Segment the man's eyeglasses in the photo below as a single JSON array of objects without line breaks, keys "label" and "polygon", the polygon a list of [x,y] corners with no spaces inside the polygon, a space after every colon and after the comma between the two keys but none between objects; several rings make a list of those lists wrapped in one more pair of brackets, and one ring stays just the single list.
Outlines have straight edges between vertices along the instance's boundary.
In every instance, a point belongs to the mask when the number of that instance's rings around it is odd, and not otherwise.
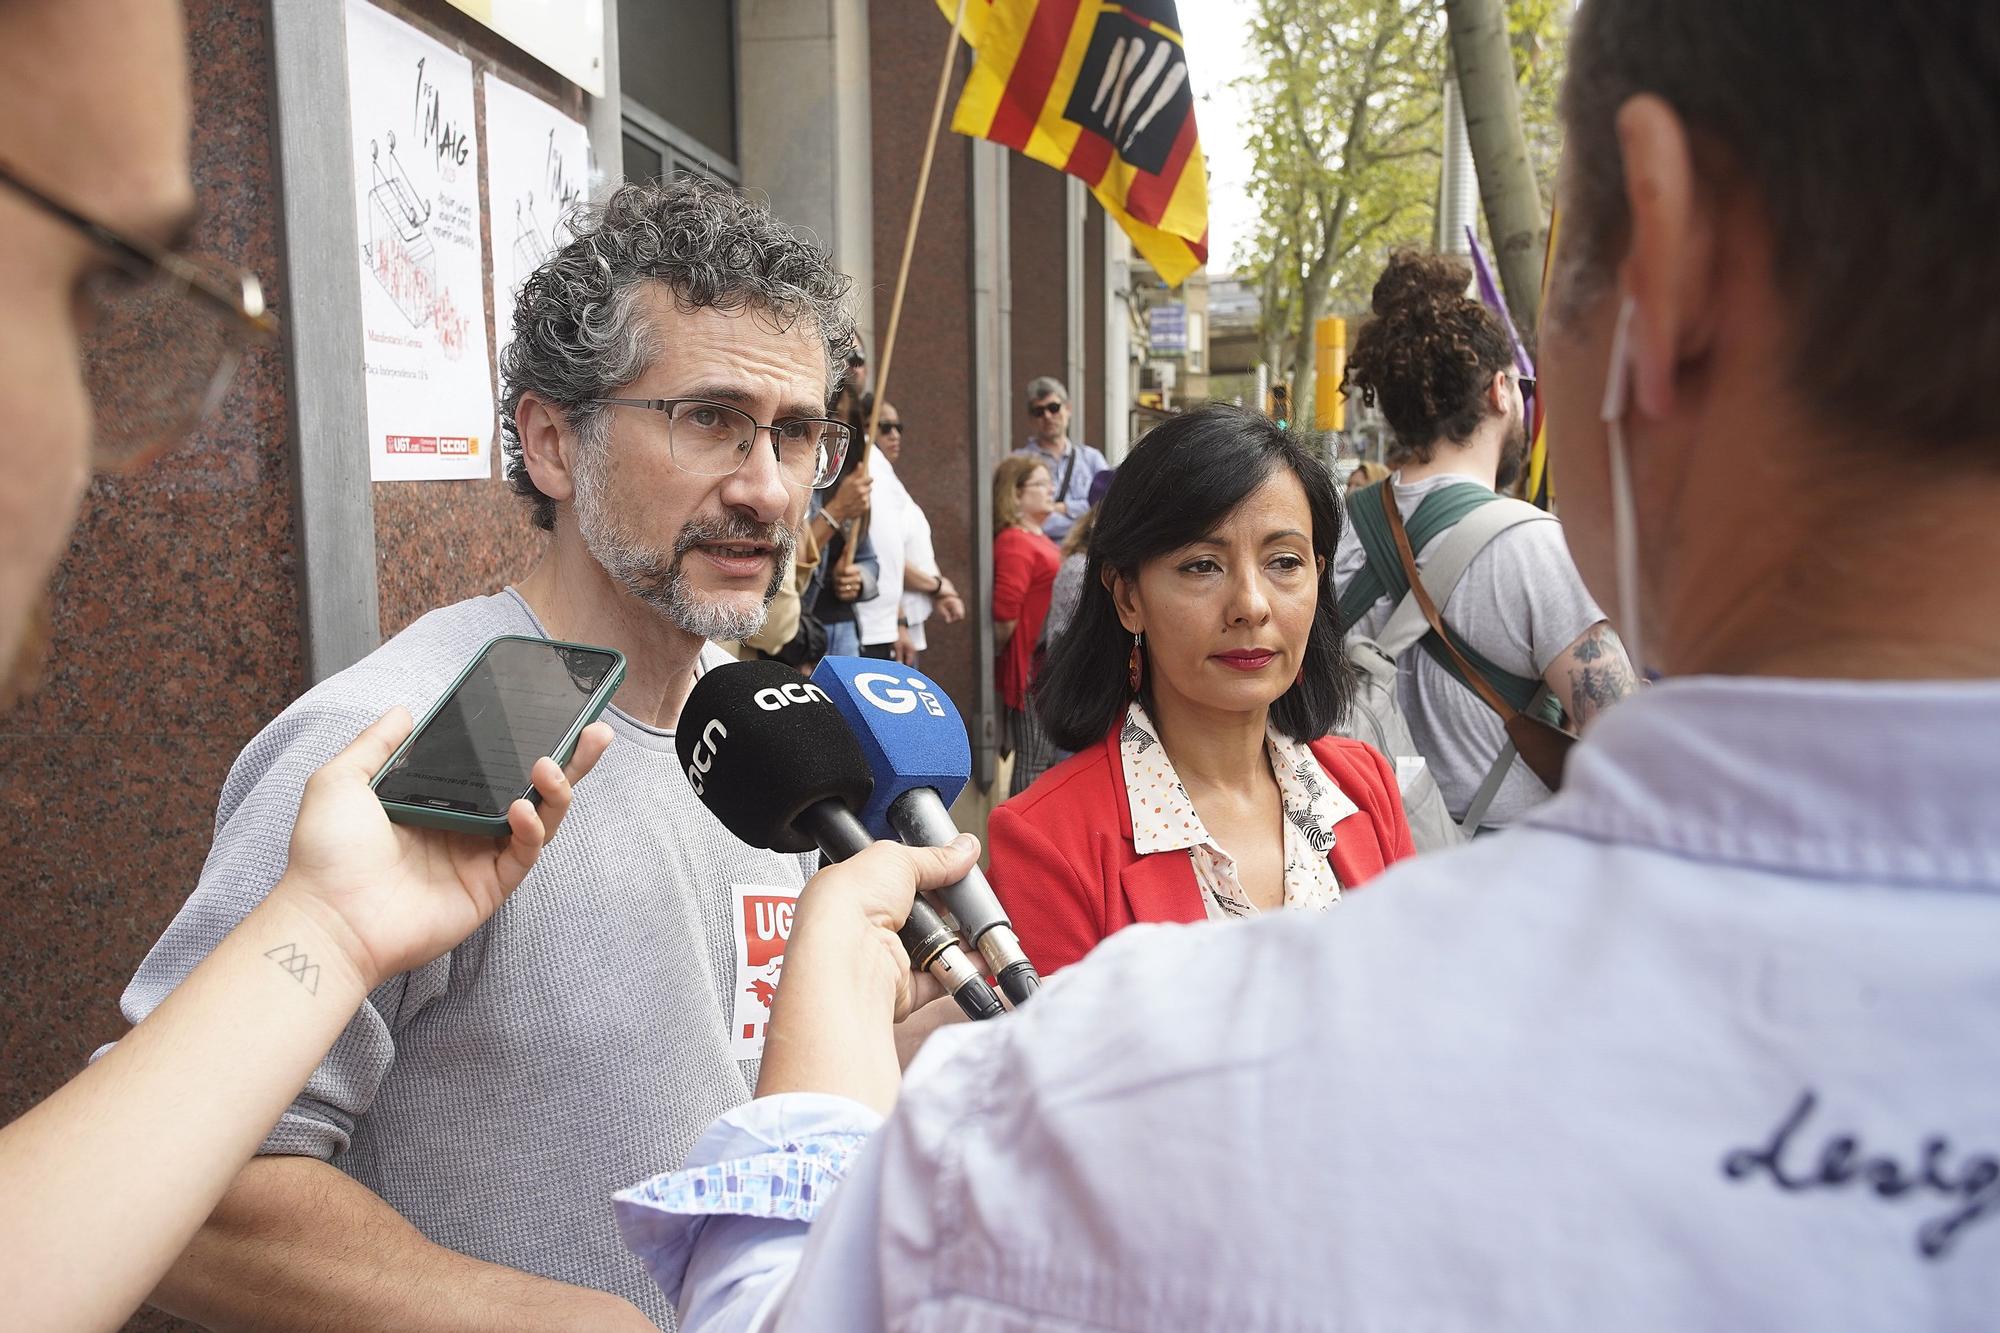
[{"label": "man's eyeglasses", "polygon": [[758,435],[769,431],[782,476],[793,485],[814,489],[826,487],[838,475],[852,433],[848,423],[826,418],[784,418],[764,426],[736,407],[698,399],[658,400],[616,397],[592,400],[597,403],[638,408],[658,413],[666,419],[669,454],[678,468],[695,475],[723,476],[735,473],[748,458]]},{"label": "man's eyeglasses", "polygon": [[902,433],[904,424],[898,420],[883,420],[878,422],[876,428],[878,433]]},{"label": "man's eyeglasses", "polygon": [[94,410],[93,448],[98,466],[115,471],[133,468],[179,442],[219,403],[242,356],[252,344],[276,335],[279,321],[266,309],[260,285],[253,274],[215,260],[171,252],[119,233],[48,197],[0,162],[0,182],[57,220],[82,233],[116,265],[86,280],[92,311],[83,339],[85,377]]},{"label": "man's eyeglasses", "polygon": [[1537,377],[1521,375],[1516,380],[1523,398],[1531,398],[1537,393]]},{"label": "man's eyeglasses", "polygon": [[1054,417],[1066,406],[1060,399],[1047,402],[1029,405],[1028,412],[1031,417],[1039,418],[1045,416]]}]

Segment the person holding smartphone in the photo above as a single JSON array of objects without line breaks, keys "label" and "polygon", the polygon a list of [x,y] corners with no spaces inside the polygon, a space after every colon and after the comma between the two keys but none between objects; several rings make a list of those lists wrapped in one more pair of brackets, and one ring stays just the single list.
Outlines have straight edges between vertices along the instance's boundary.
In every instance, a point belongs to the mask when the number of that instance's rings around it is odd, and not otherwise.
[{"label": "person holding smartphone", "polygon": [[[680,708],[702,672],[733,659],[719,645],[753,635],[794,562],[810,500],[838,476],[852,428],[825,411],[834,370],[854,339],[845,279],[826,256],[741,193],[696,178],[623,186],[576,218],[574,236],[524,282],[501,366],[502,445],[522,524],[546,535],[539,562],[510,585],[433,610],[286,707],[241,752],[218,798],[217,838],[191,899],[141,964],[121,1004],[139,1021],[270,892],[306,777],[392,704],[422,714],[448,693],[485,685],[465,668],[498,638],[554,639],[620,653],[628,674],[602,715],[617,737],[553,846],[515,898],[450,953],[386,977],[316,1069],[152,1301],[207,1328],[518,1328],[529,1310],[550,1325],[637,1330],[668,1322],[669,1306],[620,1244],[605,1198],[619,1183],[682,1158],[714,1114],[747,1100],[757,1078],[769,981],[783,964],[781,926],[816,860],[741,844],[700,803],[674,750]],[[407,811],[455,789],[448,765],[384,779],[382,793]]]},{"label": "person holding smartphone", "polygon": [[[541,803],[513,802],[502,839],[399,828],[387,819],[368,782],[412,728],[408,712],[390,708],[305,782],[275,887],[113,1052],[0,1132],[0,1305],[10,1328],[109,1328],[123,1321],[168,1269],[371,990],[393,976],[432,961],[491,917],[526,875],[570,808],[572,785],[589,771],[609,740],[607,728],[588,728],[566,770],[544,757],[532,774]],[[181,441],[245,349],[275,329],[248,274],[229,285],[200,277],[180,250],[194,210],[187,155],[189,108],[179,7],[151,0],[0,5],[0,391],[13,415],[2,449],[10,484],[0,491],[0,697],[21,696],[42,651],[37,612],[93,467],[130,468]],[[165,318],[184,336],[176,350],[192,357],[167,368],[119,337]],[[144,416],[115,409],[138,400],[154,409]]]}]

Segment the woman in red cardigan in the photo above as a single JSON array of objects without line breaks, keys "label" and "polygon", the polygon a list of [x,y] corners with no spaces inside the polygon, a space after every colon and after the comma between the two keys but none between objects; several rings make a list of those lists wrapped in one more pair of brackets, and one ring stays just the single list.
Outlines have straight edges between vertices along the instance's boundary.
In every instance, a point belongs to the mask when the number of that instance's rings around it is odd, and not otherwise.
[{"label": "woman in red cardigan", "polygon": [[992,495],[994,531],[992,614],[995,624],[995,683],[1003,708],[1004,739],[1014,758],[1012,793],[1022,792],[1047,769],[1054,752],[1039,721],[1028,706],[1038,645],[1061,555],[1041,528],[1054,510],[1054,488],[1047,468],[1034,457],[1017,455],[1001,461],[994,475]]},{"label": "woman in red cardigan", "polygon": [[1280,908],[1319,910],[1414,850],[1391,763],[1367,745],[1326,734],[1342,719],[1351,689],[1329,574],[1342,520],[1331,477],[1318,459],[1260,414],[1216,404],[1182,415],[1153,430],[1120,469],[1096,519],[1082,604],[1070,629],[1054,646],[1032,701],[1054,743],[1079,752],[994,812],[990,822],[991,878],[1030,957],[1045,974],[1079,959],[1105,936],[1135,921],[1187,922],[1244,916]]}]

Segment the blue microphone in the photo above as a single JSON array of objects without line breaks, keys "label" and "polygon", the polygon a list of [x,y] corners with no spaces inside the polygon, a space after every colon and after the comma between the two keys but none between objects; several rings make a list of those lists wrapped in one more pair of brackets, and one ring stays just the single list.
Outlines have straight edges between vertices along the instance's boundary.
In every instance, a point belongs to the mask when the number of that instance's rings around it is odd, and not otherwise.
[{"label": "blue microphone", "polygon": [[[881,659],[826,657],[811,677],[840,713],[860,744],[876,786],[858,816],[874,836],[920,846],[943,846],[958,835],[948,809],[971,778],[971,751],[964,723],[947,693],[917,670]],[[1018,1005],[1039,988],[1040,980],[989,882],[976,865],[965,879],[937,892],[944,905],[985,959],[1010,1003]]]}]

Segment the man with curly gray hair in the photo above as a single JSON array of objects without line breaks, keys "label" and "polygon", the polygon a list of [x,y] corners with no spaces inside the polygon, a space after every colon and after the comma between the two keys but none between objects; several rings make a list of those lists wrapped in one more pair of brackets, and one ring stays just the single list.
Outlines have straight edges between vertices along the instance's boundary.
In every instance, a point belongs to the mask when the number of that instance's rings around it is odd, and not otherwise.
[{"label": "man with curly gray hair", "polygon": [[781,920],[811,865],[737,844],[694,797],[674,756],[673,726],[695,678],[728,657],[710,641],[753,632],[791,556],[813,490],[838,472],[849,433],[824,407],[855,332],[844,307],[848,284],[822,253],[737,192],[696,179],[623,187],[578,219],[573,237],[523,285],[501,371],[506,477],[548,539],[539,565],[514,587],[431,612],[362,662],[307,692],[243,751],[221,796],[217,841],[194,897],[149,956],[125,998],[129,1017],[148,1013],[276,882],[305,778],[391,705],[426,709],[488,638],[521,633],[609,645],[625,653],[630,675],[606,716],[617,737],[530,878],[493,919],[449,955],[376,991],[153,1299],[210,1327],[647,1328],[672,1322],[668,1304],[616,1238],[608,1198],[616,1187],[681,1161],[701,1127],[755,1088],[765,1011],[744,980],[771,962],[754,920]]}]

